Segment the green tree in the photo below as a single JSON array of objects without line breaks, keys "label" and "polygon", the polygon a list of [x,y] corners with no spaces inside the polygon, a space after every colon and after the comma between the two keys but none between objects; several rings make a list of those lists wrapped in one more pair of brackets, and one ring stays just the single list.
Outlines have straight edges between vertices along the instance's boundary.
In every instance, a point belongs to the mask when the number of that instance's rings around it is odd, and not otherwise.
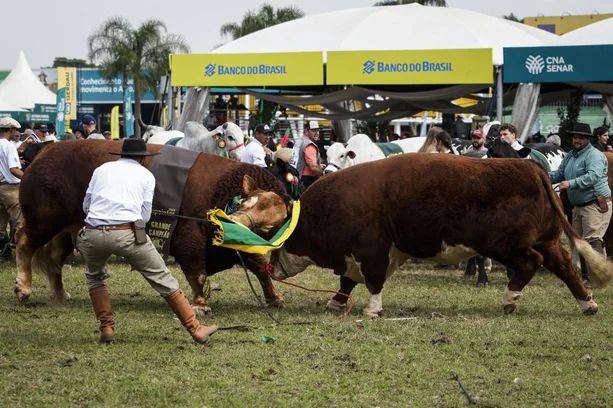
[{"label": "green tree", "polygon": [[414,3],[418,3],[422,5],[428,6],[443,7],[447,7],[446,0],[386,0],[384,1],[380,1],[374,4],[374,6],[384,6],[401,5]]},{"label": "green tree", "polygon": [[269,27],[285,22],[300,18],[304,16],[304,12],[298,8],[292,6],[275,10],[270,4],[265,3],[256,11],[249,10],[243,17],[241,23],[227,23],[223,24],[220,30],[222,37],[229,36],[233,39],[239,38],[260,30]]},{"label": "green tree", "polygon": [[574,127],[578,122],[581,110],[581,104],[583,97],[583,93],[580,91],[574,91],[571,95],[570,99],[566,108],[558,108],[557,114],[560,120],[559,129],[559,134],[562,143],[562,147],[566,149],[572,148],[572,139],[571,134],[567,133],[568,131],[572,131]]},{"label": "green tree", "polygon": [[82,59],[75,58],[59,57],[55,57],[52,68],[65,67],[75,67],[80,68],[95,67],[95,65],[88,62]]},{"label": "green tree", "polygon": [[522,22],[522,19],[521,19],[516,16],[515,16],[513,12],[511,12],[511,13],[507,15],[503,15],[503,18],[508,20],[518,22]]},{"label": "green tree", "polygon": [[168,34],[164,23],[156,19],[147,20],[135,29],[124,17],[113,17],[106,21],[88,37],[89,58],[93,63],[98,63],[105,78],[110,79],[119,76],[123,77],[122,88],[125,95],[128,85],[128,79],[133,79],[134,85],[135,110],[134,114],[136,122],[135,131],[135,137],[140,138],[141,134],[140,123],[142,123],[141,108],[141,97],[146,90],[156,92],[158,82],[161,76],[168,72],[168,55],[175,52],[189,53],[189,48],[182,36],[174,34]]},{"label": "green tree", "polygon": [[[234,40],[260,30],[285,22],[300,18],[304,16],[304,12],[298,8],[292,6],[284,8],[275,9],[270,4],[264,3],[258,11],[249,10],[243,17],[241,23],[226,23],[222,25],[220,32],[222,37],[229,36]],[[265,123],[270,122],[277,108],[277,104],[261,100],[258,106],[258,111],[257,116],[258,122]]]}]

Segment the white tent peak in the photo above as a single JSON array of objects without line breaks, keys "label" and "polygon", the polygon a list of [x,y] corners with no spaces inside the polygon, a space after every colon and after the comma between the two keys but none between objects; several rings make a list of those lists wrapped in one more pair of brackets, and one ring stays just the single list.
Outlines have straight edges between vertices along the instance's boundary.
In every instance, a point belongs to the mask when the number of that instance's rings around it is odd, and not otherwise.
[{"label": "white tent peak", "polygon": [[13,106],[26,109],[33,109],[35,104],[56,104],[56,95],[43,85],[38,78],[32,71],[22,50],[20,51],[16,66],[4,80],[0,84],[0,99]]},{"label": "white tent peak", "polygon": [[613,44],[613,17],[612,17],[598,21],[566,33],[559,38],[559,45],[585,45],[608,44]]},{"label": "white tent peak", "polygon": [[533,27],[477,12],[457,8],[424,6],[415,3],[406,5],[349,9],[308,16],[267,28],[230,42],[212,51],[214,53],[254,53],[365,50],[414,50],[437,49],[488,48],[493,49],[493,63],[499,65],[503,63],[503,47],[540,46],[555,44],[558,36]]}]

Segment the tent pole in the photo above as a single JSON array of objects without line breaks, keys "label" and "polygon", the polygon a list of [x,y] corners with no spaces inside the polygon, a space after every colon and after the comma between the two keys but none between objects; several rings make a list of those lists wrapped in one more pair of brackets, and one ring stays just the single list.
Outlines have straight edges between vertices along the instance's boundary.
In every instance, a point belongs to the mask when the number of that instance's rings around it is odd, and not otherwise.
[{"label": "tent pole", "polygon": [[502,123],[503,113],[503,85],[502,66],[497,66],[496,69],[496,119]]}]

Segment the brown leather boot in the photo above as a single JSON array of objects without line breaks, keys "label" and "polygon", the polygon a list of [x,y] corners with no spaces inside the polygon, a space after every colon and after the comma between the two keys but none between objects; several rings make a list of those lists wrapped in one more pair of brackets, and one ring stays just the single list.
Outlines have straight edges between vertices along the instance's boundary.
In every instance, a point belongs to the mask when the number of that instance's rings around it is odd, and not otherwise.
[{"label": "brown leather boot", "polygon": [[166,300],[170,307],[190,334],[197,343],[204,344],[208,343],[210,336],[218,330],[218,326],[214,325],[210,326],[203,325],[198,321],[192,308],[187,298],[182,290],[178,289],[167,297]]},{"label": "brown leather boot", "polygon": [[114,339],[114,324],[110,298],[108,290],[106,286],[100,286],[89,291],[89,293],[96,317],[100,322],[100,337],[99,341],[102,343],[111,343]]}]

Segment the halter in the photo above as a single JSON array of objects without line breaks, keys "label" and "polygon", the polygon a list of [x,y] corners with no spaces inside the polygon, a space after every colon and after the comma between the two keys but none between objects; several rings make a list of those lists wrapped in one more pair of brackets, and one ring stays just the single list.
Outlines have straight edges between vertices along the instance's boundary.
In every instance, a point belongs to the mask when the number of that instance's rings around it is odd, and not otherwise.
[{"label": "halter", "polygon": [[255,221],[253,217],[248,213],[244,211],[240,210],[238,210],[231,214],[231,215],[240,214],[244,215],[249,219],[250,225],[249,229],[255,232],[259,227],[259,226]]}]

